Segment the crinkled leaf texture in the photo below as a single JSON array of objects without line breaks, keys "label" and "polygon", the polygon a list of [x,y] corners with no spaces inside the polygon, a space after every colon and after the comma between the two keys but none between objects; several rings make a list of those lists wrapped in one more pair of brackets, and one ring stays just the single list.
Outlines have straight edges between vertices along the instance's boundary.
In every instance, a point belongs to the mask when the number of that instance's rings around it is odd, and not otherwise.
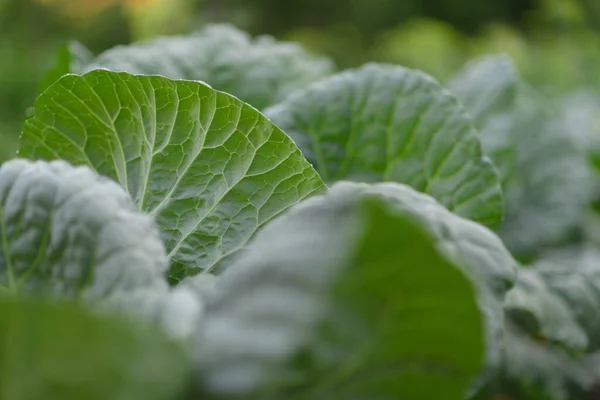
[{"label": "crinkled leaf texture", "polygon": [[20,141],[19,154],[23,157],[38,159],[64,159],[72,163],[89,165],[101,174],[117,181],[128,190],[136,205],[142,210],[156,217],[171,262],[170,279],[176,283],[186,276],[213,269],[228,256],[241,248],[259,227],[291,205],[325,186],[290,138],[253,108],[232,96],[212,89],[204,83],[97,70],[81,76],[67,75],[45,91],[36,102],[34,116],[26,122]]},{"label": "crinkled leaf texture", "polygon": [[514,279],[514,264],[498,238],[482,226],[454,215],[429,197],[401,184],[391,183],[367,184],[339,182],[324,196],[315,196],[297,205],[260,231],[233,265],[220,277],[213,295],[207,298],[206,313],[198,331],[198,359],[202,389],[214,395],[247,398],[278,398],[277,393],[296,399],[405,398],[442,399],[461,398],[486,362],[485,347],[498,347],[488,342],[499,338],[487,335],[477,298],[485,302],[491,298],[474,294],[492,291],[485,282],[474,286],[471,282],[486,274],[490,282],[498,280],[497,289]]},{"label": "crinkled leaf texture", "polygon": [[509,249],[519,256],[530,257],[543,247],[559,243],[564,240],[579,222],[586,205],[590,202],[591,177],[585,154],[581,149],[576,131],[581,128],[581,124],[572,124],[573,114],[563,115],[552,107],[550,103],[536,94],[522,83],[512,62],[505,56],[490,56],[470,62],[447,84],[450,89],[474,116],[481,133],[483,149],[489,155],[500,172],[506,203],[505,218],[499,233]]},{"label": "crinkled leaf texture", "polygon": [[598,251],[589,247],[575,247],[547,254],[530,267],[521,269],[516,286],[507,294],[506,305],[508,325],[507,360],[507,369],[513,381],[534,386],[557,399],[581,398],[577,393],[583,393],[600,380],[598,370],[587,365],[595,358],[600,346],[600,271],[598,267],[600,258]]},{"label": "crinkled leaf texture", "polygon": [[431,77],[420,72],[393,65],[369,64],[358,69],[346,71],[315,83],[304,90],[299,91],[264,112],[270,119],[292,137],[326,182],[333,182],[344,179],[369,182],[380,181],[394,181],[407,184],[420,191],[430,194],[455,213],[491,227],[498,226],[502,217],[503,201],[496,169],[482,155],[478,132],[472,127],[471,120],[457,100]]},{"label": "crinkled leaf texture", "polygon": [[74,167],[64,161],[36,162],[16,158],[0,166],[0,283],[6,292],[42,293],[93,302],[102,300],[125,293],[132,294],[139,290],[150,291],[164,283],[168,262],[157,228],[152,218],[141,213],[135,208],[128,194],[116,182],[98,175],[88,167]]},{"label": "crinkled leaf texture", "polygon": [[202,30],[189,36],[165,37],[113,48],[101,54],[85,67],[85,71],[101,68],[138,74],[151,75],[160,75],[175,79],[201,80],[220,90],[233,94],[257,108],[263,108],[280,100],[294,90],[328,75],[333,72],[334,66],[329,59],[311,54],[295,43],[279,42],[269,36],[262,36],[252,39],[248,34],[228,24],[209,25]]},{"label": "crinkled leaf texture", "polygon": [[14,159],[0,166],[0,289],[4,294],[17,293],[49,296],[62,299],[79,300],[98,309],[114,312],[118,310],[158,323],[174,337],[188,338],[201,311],[201,298],[194,295],[194,290],[185,288],[169,289],[165,277],[168,267],[168,260],[156,225],[152,217],[139,213],[128,194],[120,185],[85,166],[75,167],[61,160],[49,162]]},{"label": "crinkled leaf texture", "polygon": [[[586,365],[587,358],[574,357],[569,351],[559,346],[551,345],[539,339],[526,334],[519,328],[508,322],[505,334],[506,361],[504,383],[501,393],[508,398],[519,398],[535,400],[556,400],[587,399],[583,395],[594,379],[590,366]],[[487,400],[489,397],[477,397],[482,400]],[[499,395],[497,390],[494,394]]]},{"label": "crinkled leaf texture", "polygon": [[73,400],[141,399],[148,400],[171,400],[180,396],[186,385],[190,370],[190,361],[181,347],[151,327],[143,326],[121,317],[97,316],[75,303],[61,303],[22,298],[0,298],[0,394],[0,398],[14,400],[31,400],[50,399]]}]

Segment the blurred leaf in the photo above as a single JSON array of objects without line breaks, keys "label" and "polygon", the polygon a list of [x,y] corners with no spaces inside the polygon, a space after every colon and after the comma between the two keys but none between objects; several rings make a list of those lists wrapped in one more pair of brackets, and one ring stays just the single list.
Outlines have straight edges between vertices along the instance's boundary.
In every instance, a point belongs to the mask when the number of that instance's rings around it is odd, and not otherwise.
[{"label": "blurred leaf", "polygon": [[63,400],[80,399],[92,400],[125,399],[168,400],[177,399],[186,385],[189,372],[189,363],[182,350],[177,344],[169,342],[149,326],[140,327],[122,318],[92,316],[74,304],[50,303],[21,299],[1,299],[0,305],[0,398],[14,400],[59,399]]},{"label": "blurred leaf", "polygon": [[544,246],[560,243],[566,239],[570,232],[578,223],[591,197],[591,178],[586,158],[573,132],[582,127],[571,120],[563,120],[559,111],[555,110],[550,102],[529,89],[521,82],[512,63],[504,57],[493,56],[476,60],[466,65],[449,83],[449,87],[476,117],[477,124],[481,131],[483,148],[499,168],[506,200],[506,215],[499,233],[511,251],[521,257],[534,255]]},{"label": "blurred leaf", "polygon": [[282,102],[266,110],[266,115],[295,141],[310,162],[314,164],[325,181],[332,182],[343,179],[362,181],[393,181],[405,183],[420,191],[430,194],[447,207],[458,214],[490,226],[498,226],[502,215],[502,196],[496,170],[482,154],[478,134],[471,125],[471,120],[457,100],[428,75],[398,66],[369,64],[359,69],[346,71],[316,83],[292,95]]},{"label": "blurred leaf", "polygon": [[269,398],[284,393],[286,398],[303,399],[401,398],[436,399],[460,399],[484,363],[484,336],[482,319],[475,300],[475,292],[465,275],[444,257],[435,240],[395,198],[413,190],[398,184],[366,185],[346,183],[335,185],[327,195],[310,198],[268,225],[257,235],[243,255],[219,278],[216,294],[209,301],[197,341],[201,383],[205,391],[229,398]]},{"label": "blurred leaf", "polygon": [[41,93],[63,76],[69,73],[74,73],[78,74],[82,72],[85,66],[91,62],[94,56],[87,48],[77,41],[72,41],[60,47],[55,56],[54,66],[47,72],[39,86],[38,93]]},{"label": "blurred leaf", "polygon": [[117,181],[127,189],[138,207],[156,217],[171,262],[170,279],[176,282],[189,275],[216,268],[223,259],[241,248],[260,226],[293,204],[323,187],[321,179],[289,138],[255,109],[228,94],[216,91],[201,82],[174,80],[156,76],[141,76],[105,71],[93,71],[82,76],[65,76],[43,93],[36,102],[34,117],[26,122],[20,142],[19,156],[40,159],[64,159],[75,164],[90,165],[100,173]]},{"label": "blurred leaf", "polygon": [[518,329],[509,325],[505,335],[505,344],[507,351],[507,360],[506,365],[508,377],[512,384],[505,386],[506,394],[529,400],[556,400],[579,399],[587,386],[591,383],[592,375],[589,369],[583,364],[584,360],[575,358],[562,348],[544,343],[534,339],[524,334]]},{"label": "blurred leaf", "polygon": [[447,86],[466,108],[477,124],[481,128],[485,127],[486,120],[496,114],[509,110],[513,107],[520,82],[519,75],[510,59],[502,54],[474,59],[470,61],[452,77]]},{"label": "blurred leaf", "polygon": [[576,321],[575,325],[581,326],[585,331],[589,339],[589,348],[593,350],[600,349],[600,251],[588,244],[548,252],[534,264],[535,269],[555,295],[559,296],[569,307]]},{"label": "blurred leaf", "polygon": [[[0,237],[2,244],[0,251],[0,289],[12,293],[16,292],[46,294],[90,302],[130,300],[141,295],[146,299],[148,295],[168,292],[164,277],[168,267],[168,261],[154,220],[136,210],[129,196],[117,183],[98,175],[88,167],[74,167],[63,161],[43,162],[14,159],[0,166]],[[147,301],[137,305],[137,312],[142,308],[153,308]]]},{"label": "blurred leaf", "polygon": [[160,75],[175,79],[202,80],[218,89],[232,94],[260,109],[280,100],[294,90],[330,74],[333,70],[333,65],[330,60],[310,54],[297,44],[277,41],[270,36],[260,36],[253,40],[249,35],[231,26],[218,24],[209,26],[190,36],[169,37],[140,42],[127,46],[119,46],[102,53],[87,67],[87,71],[99,68],[145,75]]},{"label": "blurred leaf", "polygon": [[545,246],[555,245],[568,240],[571,232],[581,221],[587,206],[591,203],[592,187],[591,174],[586,155],[578,146],[577,138],[571,133],[580,126],[565,127],[561,122],[559,112],[543,100],[524,93],[518,100],[516,113],[512,117],[512,128],[508,132],[514,155],[513,174],[507,183],[505,190],[507,208],[505,222],[500,233],[507,246],[518,254],[531,255]]},{"label": "blurred leaf", "polygon": [[569,349],[581,351],[588,347],[588,339],[586,333],[577,323],[576,318],[568,304],[550,288],[536,270],[524,268],[519,271],[517,283],[513,289],[507,295],[505,308],[513,321],[531,336],[553,343],[557,343]]},{"label": "blurred leaf", "polygon": [[580,399],[594,384],[600,381],[600,375],[592,365],[593,355],[600,346],[600,271],[599,264],[600,256],[597,250],[589,246],[577,246],[545,253],[543,257],[530,267],[520,271],[517,283],[507,296],[506,368],[508,381],[538,394],[527,393],[526,399]]}]

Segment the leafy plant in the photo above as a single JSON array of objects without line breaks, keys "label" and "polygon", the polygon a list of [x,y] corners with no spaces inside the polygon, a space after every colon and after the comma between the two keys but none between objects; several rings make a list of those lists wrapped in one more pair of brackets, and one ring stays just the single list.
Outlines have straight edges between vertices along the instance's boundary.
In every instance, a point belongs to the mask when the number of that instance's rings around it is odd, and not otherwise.
[{"label": "leafy plant", "polygon": [[[454,76],[447,85],[450,89],[465,105],[476,121],[476,125],[480,129],[483,148],[500,170],[506,202],[506,213],[500,235],[510,249],[518,255],[526,258],[537,254],[541,248],[559,244],[567,240],[569,235],[581,220],[583,211],[591,199],[591,172],[586,158],[578,147],[579,140],[575,135],[579,118],[569,124],[551,102],[544,99],[521,81],[510,59],[504,56],[492,56],[472,61]],[[585,136],[586,130],[578,133]]]},{"label": "leafy plant", "polygon": [[255,109],[227,94],[216,91],[203,83],[104,71],[93,71],[82,76],[66,75],[37,99],[33,117],[26,122],[20,142],[19,154],[27,157],[49,159],[63,158],[73,163],[94,167],[98,172],[119,182],[130,194],[138,208],[156,217],[171,263],[169,278],[176,281],[186,276],[218,268],[223,259],[238,250],[259,227],[294,203],[323,187],[321,180],[290,139]]},{"label": "leafy plant", "polygon": [[[62,68],[62,73],[81,73],[100,68],[146,75],[162,75],[170,78],[205,81],[216,88],[233,94],[257,108],[262,108],[281,100],[292,91],[332,73],[334,66],[331,60],[308,53],[295,43],[280,43],[268,36],[263,36],[253,39],[247,34],[228,25],[213,24],[189,36],[161,38],[145,41],[126,46],[118,46],[82,63],[74,63],[67,65],[62,61],[56,68]],[[71,46],[71,59],[78,59],[79,51]]]},{"label": "leafy plant", "polygon": [[[507,57],[495,56],[470,63],[444,86],[428,75],[399,66],[374,64],[332,75],[328,62],[310,57],[299,47],[250,37],[227,26],[214,26],[189,37],[165,38],[110,50],[98,57],[76,56],[74,44],[62,50],[57,68],[50,72],[20,137],[18,157],[0,166],[0,271],[2,320],[0,324],[0,394],[16,400],[34,398],[90,398],[223,399],[495,399],[502,398],[582,400],[594,393],[600,375],[595,365],[598,355],[600,302],[594,228],[579,226],[584,216],[593,213],[590,187],[595,184],[583,143],[594,143],[592,118],[577,116],[570,101],[557,108],[526,86]],[[24,371],[32,371],[37,386],[24,386]],[[54,338],[64,338],[74,346],[52,345]],[[576,136],[575,125],[586,128]]]}]

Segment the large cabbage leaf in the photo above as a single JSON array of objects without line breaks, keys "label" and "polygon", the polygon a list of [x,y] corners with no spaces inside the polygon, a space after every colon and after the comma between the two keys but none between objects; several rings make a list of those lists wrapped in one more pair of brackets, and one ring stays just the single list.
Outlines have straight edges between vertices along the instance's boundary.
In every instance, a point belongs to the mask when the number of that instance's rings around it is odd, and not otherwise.
[{"label": "large cabbage leaf", "polygon": [[325,79],[291,95],[283,101],[265,110],[267,116],[293,138],[308,159],[316,168],[326,182],[334,182],[342,179],[371,182],[378,181],[394,181],[407,184],[420,191],[430,194],[447,207],[458,214],[492,227],[498,226],[502,216],[503,203],[498,176],[493,166],[483,157],[477,131],[473,128],[471,120],[457,100],[445,90],[432,78],[422,73],[398,66],[369,64],[361,68],[344,72]]},{"label": "large cabbage leaf", "polygon": [[275,398],[278,392],[297,399],[400,398],[419,398],[436,399],[461,398],[484,366],[498,361],[498,324],[490,329],[491,317],[502,319],[501,302],[514,277],[514,262],[498,238],[484,227],[454,215],[430,197],[397,183],[363,184],[342,182],[333,186],[328,194],[306,200],[266,226],[237,258],[235,263],[221,276],[213,293],[207,300],[206,313],[199,327],[197,359],[203,391],[222,396],[246,398]]},{"label": "large cabbage leaf", "polygon": [[128,190],[136,205],[142,210],[156,217],[171,262],[170,277],[175,283],[188,275],[217,268],[220,262],[243,246],[258,228],[291,205],[323,187],[322,181],[289,137],[253,108],[234,97],[197,82],[97,70],[81,76],[67,75],[49,88],[37,99],[33,117],[26,122],[20,141],[19,154],[23,157],[38,159],[64,159],[75,164],[89,165],[101,174],[116,180]]}]

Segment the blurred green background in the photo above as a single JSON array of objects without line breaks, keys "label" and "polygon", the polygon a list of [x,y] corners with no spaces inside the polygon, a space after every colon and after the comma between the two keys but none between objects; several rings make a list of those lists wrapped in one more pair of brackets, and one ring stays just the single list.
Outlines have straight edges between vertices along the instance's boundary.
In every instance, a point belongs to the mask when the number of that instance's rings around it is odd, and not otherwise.
[{"label": "blurred green background", "polygon": [[313,51],[331,56],[340,68],[356,66],[368,61],[386,61],[419,68],[441,79],[445,79],[468,59],[478,54],[504,52],[512,56],[525,79],[541,90],[554,95],[580,88],[590,89],[600,82],[600,0],[257,0],[0,0],[0,160],[13,155],[21,124],[33,102],[39,83],[45,72],[53,63],[56,50],[69,39],[78,40],[96,53],[113,46],[154,36],[187,33],[209,22],[229,22],[253,34],[270,34],[282,39],[300,41]]}]

